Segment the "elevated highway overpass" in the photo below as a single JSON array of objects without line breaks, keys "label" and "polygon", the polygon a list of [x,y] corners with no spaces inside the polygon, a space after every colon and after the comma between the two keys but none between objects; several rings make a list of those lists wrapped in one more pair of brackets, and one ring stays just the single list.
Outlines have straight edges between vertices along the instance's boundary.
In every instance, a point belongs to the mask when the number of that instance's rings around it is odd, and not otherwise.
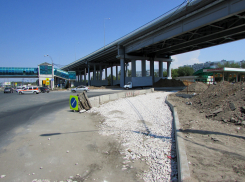
[{"label": "elevated highway overpass", "polygon": [[[81,82],[87,78],[84,75],[88,74],[88,81],[89,85],[101,85],[105,84],[102,78],[102,70],[105,68],[116,66],[116,75],[118,75],[118,66],[122,67],[121,71],[120,80],[116,80],[110,84],[118,84],[122,87],[127,80],[125,76],[125,66],[128,62],[132,62],[132,76],[136,76],[136,65],[135,60],[142,60],[142,76],[145,76],[146,68],[146,60],[150,60],[150,75],[153,76],[154,81],[163,77],[162,70],[163,61],[167,63],[167,70],[168,74],[167,78],[171,79],[171,56],[178,54],[209,47],[226,43],[238,40],[245,38],[245,0],[192,0],[184,3],[154,20],[121,38],[90,54],[69,64],[61,69],[68,71],[76,71],[79,81]],[[159,78],[154,78],[154,61],[159,61]],[[93,76],[94,80],[90,81],[90,72],[93,72]],[[96,77],[96,72],[100,72],[100,78]]]}]

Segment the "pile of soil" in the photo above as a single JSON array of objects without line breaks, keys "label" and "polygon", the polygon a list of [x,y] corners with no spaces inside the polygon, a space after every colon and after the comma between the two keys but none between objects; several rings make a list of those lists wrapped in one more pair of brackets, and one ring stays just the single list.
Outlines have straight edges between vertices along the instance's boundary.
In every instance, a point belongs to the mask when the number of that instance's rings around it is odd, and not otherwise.
[{"label": "pile of soil", "polygon": [[[201,93],[194,97],[192,97],[191,101],[194,107],[201,111],[199,112],[204,112],[206,115],[206,117],[215,120],[217,120],[225,122],[231,122],[238,125],[245,124],[245,84],[241,84],[240,82],[232,84],[233,83],[225,82],[220,82],[216,85],[211,85]],[[195,85],[196,88],[199,85]],[[199,88],[202,89],[202,87]]]},{"label": "pile of soil", "polygon": [[185,86],[183,82],[179,80],[171,79],[160,79],[159,81],[154,83],[153,86],[156,87],[178,87]]},{"label": "pile of soil", "polygon": [[[245,84],[240,82],[234,84],[227,82],[221,82],[216,85],[210,85],[206,90],[196,95],[183,93],[171,94],[168,99],[177,110],[181,129],[178,131],[183,133],[186,152],[191,178],[189,181],[193,182],[196,181],[245,181],[245,154],[244,156],[245,147]],[[195,83],[191,86],[201,90],[201,84]],[[178,96],[179,95],[185,95],[194,96],[191,98]]]},{"label": "pile of soil", "polygon": [[199,93],[205,91],[208,87],[208,85],[204,83],[200,82],[196,82],[194,83],[193,83],[183,90],[180,92],[185,92],[183,93],[187,92],[188,89],[188,92],[193,93]]}]

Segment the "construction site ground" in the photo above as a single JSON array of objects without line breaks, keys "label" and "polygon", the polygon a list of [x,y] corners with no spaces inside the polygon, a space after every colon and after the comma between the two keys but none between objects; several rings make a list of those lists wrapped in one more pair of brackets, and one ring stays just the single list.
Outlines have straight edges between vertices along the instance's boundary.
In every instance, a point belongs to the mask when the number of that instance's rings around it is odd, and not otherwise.
[{"label": "construction site ground", "polygon": [[245,84],[240,82],[237,83],[221,82],[216,85],[208,85],[204,83],[196,82],[187,87],[182,91],[171,95],[167,98],[175,107],[177,111],[181,127],[181,132],[183,132],[184,136],[187,158],[192,181],[245,181],[245,101]]}]

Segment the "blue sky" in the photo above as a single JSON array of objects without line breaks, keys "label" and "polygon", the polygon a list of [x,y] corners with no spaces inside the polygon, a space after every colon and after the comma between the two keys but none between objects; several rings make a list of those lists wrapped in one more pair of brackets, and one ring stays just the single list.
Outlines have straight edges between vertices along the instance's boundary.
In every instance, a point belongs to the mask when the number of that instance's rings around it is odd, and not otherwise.
[{"label": "blue sky", "polygon": [[[104,46],[104,18],[111,18],[105,20],[105,38],[107,44],[121,37],[170,10],[181,4],[185,0],[68,0],[1,0],[0,5],[0,67],[34,67],[43,62],[52,62],[49,58],[43,56],[48,53],[53,59],[56,64],[66,65]],[[223,59],[230,60],[240,61],[245,58],[243,52],[245,40],[235,42],[178,55],[172,56],[176,61],[172,63],[173,68],[186,64],[190,64],[209,61],[219,61]]]}]

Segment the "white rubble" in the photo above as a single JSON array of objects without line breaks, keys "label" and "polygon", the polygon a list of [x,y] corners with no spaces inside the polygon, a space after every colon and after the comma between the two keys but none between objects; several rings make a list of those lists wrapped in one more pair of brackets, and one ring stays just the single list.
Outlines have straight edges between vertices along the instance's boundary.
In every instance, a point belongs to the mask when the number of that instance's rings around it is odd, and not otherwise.
[{"label": "white rubble", "polygon": [[145,182],[160,181],[170,181],[177,178],[177,171],[176,152],[174,135],[172,114],[168,106],[165,102],[166,96],[172,92],[155,92],[150,94],[135,96],[137,97],[124,98],[104,104],[97,108],[93,108],[86,112],[97,113],[103,116],[104,118],[100,125],[100,129],[99,134],[108,136],[112,135],[123,145],[124,150],[119,152],[123,155],[124,161],[122,165],[122,170],[130,170],[132,166],[128,163],[133,164],[135,160],[145,161],[150,168],[140,176]]}]

